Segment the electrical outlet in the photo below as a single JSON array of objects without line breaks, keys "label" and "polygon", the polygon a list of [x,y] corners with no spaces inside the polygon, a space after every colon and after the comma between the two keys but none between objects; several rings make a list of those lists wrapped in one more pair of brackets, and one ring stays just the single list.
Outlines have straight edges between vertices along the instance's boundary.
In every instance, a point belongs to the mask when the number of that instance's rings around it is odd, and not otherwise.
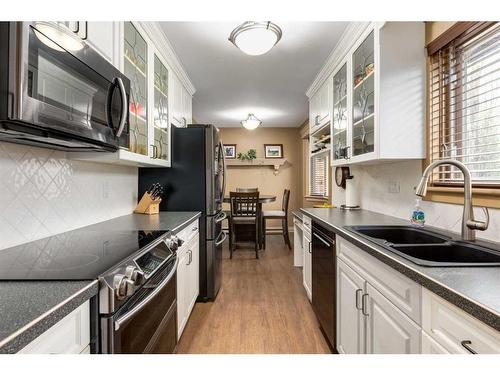
[{"label": "electrical outlet", "polygon": [[109,192],[110,188],[109,187],[109,183],[108,181],[104,181],[102,185],[102,198],[104,199],[108,199],[109,197]]},{"label": "electrical outlet", "polygon": [[388,184],[388,192],[391,193],[400,193],[400,182],[398,181],[389,181]]}]

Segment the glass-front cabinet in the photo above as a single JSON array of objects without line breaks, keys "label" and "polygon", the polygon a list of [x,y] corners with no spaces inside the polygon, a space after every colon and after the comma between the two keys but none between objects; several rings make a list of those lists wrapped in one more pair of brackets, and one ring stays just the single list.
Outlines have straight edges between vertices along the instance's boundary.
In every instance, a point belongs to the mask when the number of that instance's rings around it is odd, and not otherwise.
[{"label": "glass-front cabinet", "polygon": [[168,90],[169,83],[168,78],[169,71],[158,55],[154,53],[154,97],[153,120],[153,137],[154,141],[152,148],[153,158],[168,160],[169,151],[169,125]]},{"label": "glass-front cabinet", "polygon": [[169,79],[170,69],[163,56],[141,26],[133,22],[124,22],[123,29],[123,70],[125,74],[131,81],[131,89],[129,109],[130,127],[130,146],[124,157],[139,165],[150,166],[170,166],[170,161],[169,102]]},{"label": "glass-front cabinet", "polygon": [[146,41],[139,32],[132,22],[124,22],[124,74],[131,80],[131,88],[129,108],[130,136],[130,146],[129,151],[139,154],[148,155],[148,54],[148,46]]},{"label": "glass-front cabinet", "polygon": [[374,31],[371,31],[368,35],[354,51],[352,55],[352,144],[351,154],[353,157],[373,152],[375,148],[375,71],[375,56]]},{"label": "glass-front cabinet", "polygon": [[348,118],[347,75],[347,63],[344,63],[338,71],[334,74],[333,81],[333,97],[332,136],[332,159],[333,161],[347,158],[348,146],[347,142]]}]

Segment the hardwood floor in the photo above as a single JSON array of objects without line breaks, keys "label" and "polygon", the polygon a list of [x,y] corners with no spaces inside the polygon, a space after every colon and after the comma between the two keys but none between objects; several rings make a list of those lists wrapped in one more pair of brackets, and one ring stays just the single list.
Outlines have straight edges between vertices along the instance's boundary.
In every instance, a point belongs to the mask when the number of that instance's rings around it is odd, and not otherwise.
[{"label": "hardwood floor", "polygon": [[302,276],[300,268],[293,267],[293,250],[289,251],[284,243],[282,235],[268,235],[267,249],[260,252],[260,259],[255,259],[255,253],[252,248],[235,250],[231,261],[226,241],[222,268],[223,276],[222,286],[215,301],[211,303],[197,303],[178,345],[178,353],[260,353],[264,354],[279,353],[331,353],[321,332],[316,318],[302,285]]}]

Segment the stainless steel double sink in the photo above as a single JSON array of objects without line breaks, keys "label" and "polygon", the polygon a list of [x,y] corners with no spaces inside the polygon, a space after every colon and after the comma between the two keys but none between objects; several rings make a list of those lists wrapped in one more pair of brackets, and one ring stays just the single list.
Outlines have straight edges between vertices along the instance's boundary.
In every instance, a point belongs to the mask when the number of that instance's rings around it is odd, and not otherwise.
[{"label": "stainless steel double sink", "polygon": [[432,267],[496,267],[500,266],[500,251],[482,246],[476,243],[461,241],[456,241],[449,237],[421,228],[410,226],[391,226],[367,225],[365,226],[346,226],[345,228],[353,232],[418,265]]}]

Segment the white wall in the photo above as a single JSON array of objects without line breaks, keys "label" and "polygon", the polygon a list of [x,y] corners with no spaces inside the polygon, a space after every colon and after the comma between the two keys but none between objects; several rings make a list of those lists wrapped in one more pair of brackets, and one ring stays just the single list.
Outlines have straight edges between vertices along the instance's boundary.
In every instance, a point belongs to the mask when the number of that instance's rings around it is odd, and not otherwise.
[{"label": "white wall", "polygon": [[137,201],[137,168],[73,161],[66,159],[64,152],[0,142],[0,250],[22,243],[131,213]]},{"label": "white wall", "polygon": [[[421,160],[362,166],[351,166],[351,173],[354,177],[358,191],[360,206],[364,209],[409,220],[415,203],[415,197],[414,190],[420,179],[422,173]],[[422,201],[422,207],[426,217],[426,225],[433,226],[460,233],[463,206],[450,204]],[[477,231],[477,238],[495,241],[500,241],[500,209],[490,209],[490,225],[488,230],[483,232]],[[333,179],[333,202],[337,207],[344,203],[345,191],[336,186]],[[476,208],[475,215],[478,220],[484,220],[482,211]],[[395,185],[399,184],[399,193],[390,192],[390,184]]]}]

